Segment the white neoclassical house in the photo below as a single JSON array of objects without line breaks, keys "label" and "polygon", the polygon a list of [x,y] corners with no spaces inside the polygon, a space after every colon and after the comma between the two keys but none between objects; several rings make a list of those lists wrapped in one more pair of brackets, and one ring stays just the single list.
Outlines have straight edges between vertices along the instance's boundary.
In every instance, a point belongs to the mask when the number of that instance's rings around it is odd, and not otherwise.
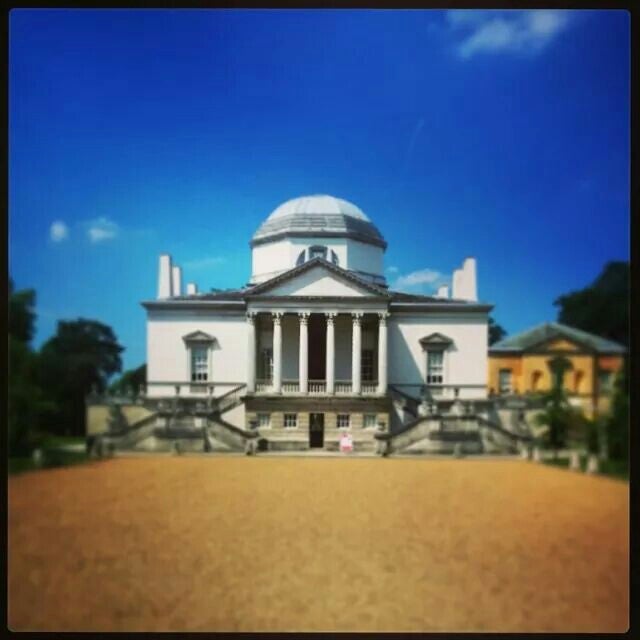
[{"label": "white neoclassical house", "polygon": [[378,428],[397,428],[405,421],[402,398],[427,398],[445,405],[455,399],[480,400],[486,399],[488,305],[477,301],[475,260],[469,257],[453,275],[451,297],[445,285],[436,296],[415,295],[389,290],[384,273],[385,241],[378,229],[356,205],[330,195],[299,197],[282,204],[267,217],[251,239],[252,267],[250,282],[239,289],[199,292],[194,282],[182,290],[180,266],[173,265],[170,255],[160,255],[157,299],[143,302],[147,312],[147,397],[197,399],[218,403],[231,395],[237,399],[224,414],[224,422],[242,429],[257,428],[268,438],[293,440],[304,446],[321,447],[344,428],[363,435]]}]

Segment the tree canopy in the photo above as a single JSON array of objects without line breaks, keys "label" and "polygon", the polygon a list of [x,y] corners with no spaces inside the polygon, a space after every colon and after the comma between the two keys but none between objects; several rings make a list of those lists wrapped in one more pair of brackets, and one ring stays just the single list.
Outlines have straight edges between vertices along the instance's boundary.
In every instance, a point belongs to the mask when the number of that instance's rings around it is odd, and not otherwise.
[{"label": "tree canopy", "polygon": [[84,399],[94,387],[100,392],[105,390],[110,377],[121,370],[122,366],[120,354],[124,349],[119,345],[112,328],[94,320],[80,319],[73,321],[59,321],[56,335],[43,345],[40,355],[40,380],[43,387],[48,389],[58,401],[59,411],[50,419],[58,428],[75,435],[82,435],[84,431]]},{"label": "tree canopy", "polygon": [[558,322],[628,345],[629,339],[629,262],[612,261],[606,264],[602,272],[591,285],[583,289],[560,296],[553,304],[559,308]]},{"label": "tree canopy", "polygon": [[36,297],[36,292],[32,289],[28,289],[15,291],[12,279],[9,279],[9,312],[8,316],[9,326],[9,336],[23,343],[30,344],[35,332],[35,321],[36,315],[35,311]]},{"label": "tree canopy", "polygon": [[113,383],[110,387],[110,391],[120,394],[127,394],[130,390],[137,392],[141,386],[146,384],[146,363],[134,369],[125,371],[120,378]]},{"label": "tree canopy", "polygon": [[496,322],[494,318],[490,316],[488,324],[488,342],[490,346],[503,339],[507,334],[506,330],[500,325]]}]

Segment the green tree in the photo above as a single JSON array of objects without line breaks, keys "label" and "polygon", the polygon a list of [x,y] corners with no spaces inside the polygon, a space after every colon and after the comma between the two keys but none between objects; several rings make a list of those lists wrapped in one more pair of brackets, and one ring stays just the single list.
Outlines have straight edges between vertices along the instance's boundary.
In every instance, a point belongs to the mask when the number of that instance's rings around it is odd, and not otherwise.
[{"label": "green tree", "polygon": [[127,394],[131,389],[135,392],[139,391],[139,387],[146,384],[146,363],[134,369],[128,370],[123,373],[121,377],[111,384],[109,388],[111,392],[119,394]]},{"label": "green tree", "polygon": [[80,319],[73,321],[59,321],[56,335],[43,345],[40,355],[40,380],[43,387],[50,389],[53,396],[58,402],[59,408],[50,416],[51,426],[55,432],[73,435],[84,435],[85,427],[85,397],[94,388],[101,392],[105,390],[110,377],[121,370],[122,366],[120,354],[124,349],[119,345],[112,328],[94,320]]},{"label": "green tree", "polygon": [[547,427],[544,437],[545,444],[551,448],[556,456],[559,449],[566,445],[567,434],[577,428],[582,419],[582,413],[571,406],[563,387],[564,372],[572,366],[565,357],[557,357],[549,360],[548,365],[553,383],[551,390],[543,395],[544,409],[535,419],[538,425]]},{"label": "green tree", "polygon": [[616,378],[610,413],[604,420],[604,428],[607,440],[609,457],[615,460],[628,461],[629,451],[629,381],[628,360],[625,360],[624,366],[620,371]]},{"label": "green tree", "polygon": [[629,262],[609,262],[595,281],[586,288],[560,296],[553,304],[559,308],[558,315],[559,322],[618,342],[625,345],[629,345]]},{"label": "green tree", "polygon": [[30,344],[35,332],[35,311],[36,295],[33,289],[15,291],[11,278],[9,284],[9,315],[8,319],[9,331],[8,339],[9,357],[7,433],[8,452],[10,456],[27,456],[37,444],[40,438],[42,423],[42,414],[53,407],[38,383],[38,354],[33,351]]},{"label": "green tree", "polygon": [[506,330],[500,325],[496,322],[494,318],[490,316],[488,323],[488,342],[490,346],[503,339],[507,334]]},{"label": "green tree", "polygon": [[29,345],[35,333],[35,321],[36,315],[35,311],[36,297],[35,289],[28,289],[15,291],[13,280],[9,278],[9,312],[8,316],[9,332],[9,336],[24,344]]}]

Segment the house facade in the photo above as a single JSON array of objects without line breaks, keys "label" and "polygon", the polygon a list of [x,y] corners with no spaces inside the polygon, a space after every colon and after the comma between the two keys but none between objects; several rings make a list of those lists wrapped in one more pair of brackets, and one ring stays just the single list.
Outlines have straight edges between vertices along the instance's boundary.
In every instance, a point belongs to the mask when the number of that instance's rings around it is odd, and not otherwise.
[{"label": "house facade", "polygon": [[415,295],[390,290],[384,274],[384,253],[388,245],[374,223],[356,205],[332,196],[308,196],[287,201],[268,216],[251,239],[252,265],[249,283],[234,290],[200,292],[196,283],[188,283],[183,291],[181,270],[167,254],[160,255],[157,298],[142,303],[147,313],[147,397],[220,403],[229,394],[241,400],[223,415],[226,423],[242,429],[257,429],[272,441],[285,440],[300,448],[323,448],[344,430],[352,431],[356,443],[372,440],[375,429],[397,429],[406,421],[401,402],[402,396],[445,406],[456,399],[466,401],[487,399],[487,315],[493,306],[477,301],[476,261],[469,257],[453,274],[451,295],[445,286],[435,296]]},{"label": "house facade", "polygon": [[489,350],[489,389],[491,394],[504,395],[516,395],[542,393],[552,389],[553,380],[549,363],[555,358],[562,358],[565,362],[561,383],[574,404],[583,408],[589,417],[608,410],[616,374],[623,368],[626,349],[623,345],[559,323],[546,323],[495,343]]}]

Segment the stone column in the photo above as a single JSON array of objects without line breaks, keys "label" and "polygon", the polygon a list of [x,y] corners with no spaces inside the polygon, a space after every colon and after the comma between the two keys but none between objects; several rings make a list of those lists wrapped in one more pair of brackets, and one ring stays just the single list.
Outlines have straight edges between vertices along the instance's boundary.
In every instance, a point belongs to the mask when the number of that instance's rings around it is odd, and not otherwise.
[{"label": "stone column", "polygon": [[326,321],[326,394],[334,394],[335,388],[335,327],[334,322],[336,314],[334,313],[325,313]]},{"label": "stone column", "polygon": [[381,395],[385,395],[387,391],[387,364],[388,360],[387,351],[387,319],[389,315],[386,311],[378,314],[379,318],[378,343],[378,393]]},{"label": "stone column", "polygon": [[352,392],[355,394],[361,394],[361,325],[362,313],[358,312],[352,314]]},{"label": "stone column", "polygon": [[282,317],[282,313],[272,313],[273,323],[273,393],[281,393],[282,385],[282,328],[281,323]]},{"label": "stone column", "polygon": [[247,391],[250,393],[254,393],[256,388],[256,333],[255,328],[256,312],[249,312],[247,315],[247,333],[248,337],[247,366],[247,376],[246,380],[247,386]]},{"label": "stone column", "polygon": [[308,323],[309,313],[298,313],[299,317],[299,391],[306,394],[308,391]]}]

